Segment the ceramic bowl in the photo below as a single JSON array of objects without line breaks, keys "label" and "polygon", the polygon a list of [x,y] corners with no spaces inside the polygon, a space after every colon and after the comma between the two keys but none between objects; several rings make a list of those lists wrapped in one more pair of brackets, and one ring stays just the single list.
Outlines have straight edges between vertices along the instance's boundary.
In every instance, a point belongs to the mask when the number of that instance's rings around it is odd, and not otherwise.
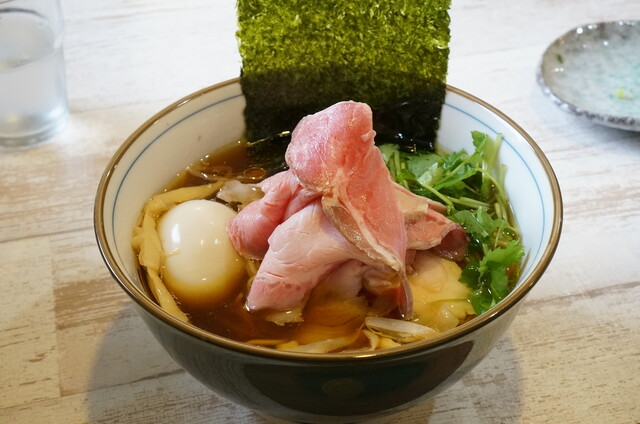
[{"label": "ceramic bowl", "polygon": [[640,21],[617,21],[583,25],[572,29],[554,41],[544,52],[538,70],[537,79],[544,92],[562,109],[576,115],[585,117],[596,123],[620,129],[640,131]]},{"label": "ceramic bowl", "polygon": [[145,201],[171,180],[179,170],[217,148],[240,138],[244,130],[243,113],[244,99],[238,80],[231,80],[192,94],[162,110],[137,129],[122,145],[110,161],[99,184],[94,213],[96,238],[106,265],[122,289],[133,299],[136,309],[159,342],[182,367],[219,395],[270,418],[307,423],[344,423],[383,418],[415,405],[451,385],[481,361],[508,328],[527,294],[537,282],[552,258],[559,239],[562,211],[560,191],[554,174],[542,151],[524,131],[499,111],[467,93],[448,86],[439,135],[440,144],[448,149],[471,148],[471,130],[503,134],[504,141],[499,158],[508,168],[506,187],[522,232],[527,258],[519,283],[507,298],[485,314],[451,331],[428,340],[377,352],[330,354],[301,354],[253,346],[220,337],[178,320],[160,308],[142,287],[130,242],[133,227]]}]

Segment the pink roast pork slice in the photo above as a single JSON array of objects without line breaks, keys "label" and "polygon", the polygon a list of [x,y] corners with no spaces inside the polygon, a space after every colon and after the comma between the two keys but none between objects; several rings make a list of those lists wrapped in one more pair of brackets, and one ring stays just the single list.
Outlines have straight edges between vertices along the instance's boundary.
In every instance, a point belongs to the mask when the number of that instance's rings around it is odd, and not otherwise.
[{"label": "pink roast pork slice", "polygon": [[323,208],[340,233],[376,263],[387,265],[398,273],[405,289],[405,294],[400,307],[402,316],[411,316],[412,301],[405,271],[405,258],[407,247],[407,238],[404,225],[404,215],[395,197],[395,183],[391,178],[380,152],[374,144],[375,131],[372,126],[372,112],[367,104],[348,101],[338,103],[320,112],[303,118],[295,128],[285,156],[287,163],[304,188],[322,193]]},{"label": "pink roast pork slice", "polygon": [[352,295],[362,286],[361,279],[381,282],[383,287],[390,287],[402,315],[409,318],[412,310],[411,294],[406,277],[406,258],[412,258],[415,250],[432,249],[445,258],[458,260],[463,256],[469,242],[463,228],[444,216],[444,205],[414,194],[392,181],[379,151],[373,143],[372,114],[368,105],[352,102],[342,102],[316,114],[305,117],[295,129],[285,158],[291,169],[272,176],[260,184],[265,197],[248,205],[226,227],[236,250],[246,257],[263,260],[251,286],[247,301],[248,309],[255,310],[268,309],[276,311],[285,311],[303,307],[312,289],[324,279],[345,284]]},{"label": "pink roast pork slice", "polygon": [[311,201],[319,197],[320,193],[307,190],[302,187],[296,177],[289,171],[283,171],[264,180],[259,185],[264,193],[262,198],[247,205],[235,218],[228,221],[226,227],[229,238],[236,251],[247,258],[256,259],[262,259],[269,248],[268,240],[275,228],[296,212],[300,210]]},{"label": "pink roast pork slice", "polygon": [[342,236],[324,212],[319,199],[305,207],[278,226],[269,239],[269,248],[253,281],[247,300],[247,305],[250,310],[271,309],[278,311],[286,311],[304,305],[310,292],[320,281],[345,262],[354,259],[362,261],[366,256]]}]

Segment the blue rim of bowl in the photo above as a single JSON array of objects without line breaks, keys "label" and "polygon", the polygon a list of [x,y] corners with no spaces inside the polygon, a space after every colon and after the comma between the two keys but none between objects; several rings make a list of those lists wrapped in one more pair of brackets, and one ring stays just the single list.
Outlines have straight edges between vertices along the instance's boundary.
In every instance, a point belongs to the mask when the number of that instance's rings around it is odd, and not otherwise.
[{"label": "blue rim of bowl", "polygon": [[[94,206],[94,231],[98,247],[108,270],[124,291],[141,307],[168,325],[198,339],[212,343],[218,346],[247,354],[283,360],[290,359],[313,361],[338,361],[389,358],[408,355],[424,350],[439,347],[457,340],[494,320],[506,312],[526,295],[540,278],[548,266],[558,246],[563,218],[562,197],[556,176],[548,160],[540,148],[534,141],[520,126],[499,110],[471,94],[451,86],[447,85],[447,91],[457,94],[483,107],[503,120],[523,137],[532,149],[543,168],[552,191],[553,207],[553,215],[549,240],[539,261],[526,279],[522,282],[502,301],[485,313],[453,329],[435,337],[397,347],[380,350],[325,354],[303,353],[278,350],[271,348],[252,345],[213,334],[188,323],[182,322],[164,310],[128,278],[127,274],[118,264],[115,253],[108,245],[103,215],[106,192],[113,174],[120,160],[139,136],[150,128],[162,117],[190,101],[210,92],[230,85],[239,84],[239,79],[235,78],[211,86],[190,94],[166,107],[151,117],[131,134],[116,151],[107,165],[98,185]],[[491,127],[483,123],[487,128]]]},{"label": "blue rim of bowl", "polygon": [[618,25],[640,26],[640,21],[632,20],[620,20],[616,21],[610,21],[596,22],[577,26],[567,31],[559,37],[554,40],[545,50],[539,62],[536,72],[536,80],[545,95],[551,99],[553,103],[561,109],[574,115],[585,118],[598,124],[613,128],[634,131],[640,131],[640,119],[632,116],[619,116],[602,113],[594,112],[584,109],[571,102],[560,97],[554,92],[545,79],[544,70],[545,58],[549,50],[562,40],[574,34],[579,30],[586,28],[593,29],[599,26]]}]

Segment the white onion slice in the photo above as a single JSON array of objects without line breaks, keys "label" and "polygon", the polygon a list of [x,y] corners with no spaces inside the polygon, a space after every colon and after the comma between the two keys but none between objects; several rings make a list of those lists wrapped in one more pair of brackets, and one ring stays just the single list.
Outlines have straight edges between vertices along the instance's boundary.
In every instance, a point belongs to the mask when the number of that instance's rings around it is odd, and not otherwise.
[{"label": "white onion slice", "polygon": [[432,337],[439,334],[437,330],[423,325],[412,322],[395,319],[378,317],[367,317],[365,320],[365,325],[368,329],[377,334],[402,343],[408,343]]},{"label": "white onion slice", "polygon": [[221,189],[217,192],[217,198],[229,203],[240,203],[240,205],[245,206],[250,203],[261,198],[263,194],[262,190],[256,184],[244,184],[236,180],[230,180],[225,182]]}]

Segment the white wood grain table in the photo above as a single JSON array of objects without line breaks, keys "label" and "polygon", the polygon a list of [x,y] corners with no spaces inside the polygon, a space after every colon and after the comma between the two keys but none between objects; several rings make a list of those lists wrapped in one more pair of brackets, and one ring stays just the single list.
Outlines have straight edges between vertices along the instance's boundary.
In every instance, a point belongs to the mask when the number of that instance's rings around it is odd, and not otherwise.
[{"label": "white wood grain table", "polygon": [[[71,117],[66,129],[43,147],[0,155],[0,423],[264,423],[257,415],[216,396],[178,367],[151,337],[126,296],[109,275],[99,255],[92,230],[92,209],[97,182],[108,160],[128,134],[160,108],[193,91],[239,75],[240,63],[235,37],[235,2],[218,0],[62,0],[66,23],[65,49]],[[565,216],[563,236],[551,266],[527,299],[521,313],[501,342],[477,368],[441,395],[395,418],[393,423],[640,423],[640,134],[604,128],[562,112],[544,97],[535,81],[535,70],[542,52],[553,39],[574,26],[595,21],[640,18],[640,3],[635,0],[453,0],[449,83],[488,101],[514,119],[538,142],[555,168],[564,196]]]}]

